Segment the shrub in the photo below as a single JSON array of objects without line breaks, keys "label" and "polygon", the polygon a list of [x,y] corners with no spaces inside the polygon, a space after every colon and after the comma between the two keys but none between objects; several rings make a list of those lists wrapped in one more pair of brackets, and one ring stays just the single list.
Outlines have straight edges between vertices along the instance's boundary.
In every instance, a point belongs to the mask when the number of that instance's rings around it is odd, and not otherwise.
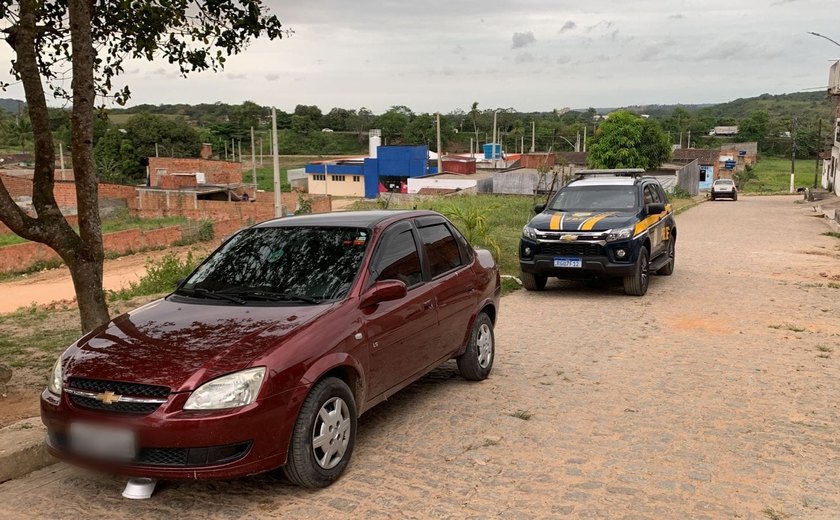
[{"label": "shrub", "polygon": [[129,287],[118,291],[109,291],[109,300],[126,300],[138,296],[169,292],[174,290],[180,280],[190,274],[199,263],[190,251],[183,261],[175,253],[170,253],[157,260],[150,259],[146,263],[147,273],[136,282],[130,282]]}]

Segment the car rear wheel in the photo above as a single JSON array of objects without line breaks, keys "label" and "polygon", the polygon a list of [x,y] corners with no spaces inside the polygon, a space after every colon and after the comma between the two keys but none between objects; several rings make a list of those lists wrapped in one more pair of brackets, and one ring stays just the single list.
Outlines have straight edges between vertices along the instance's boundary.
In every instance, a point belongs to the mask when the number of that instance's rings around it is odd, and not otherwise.
[{"label": "car rear wheel", "polygon": [[737,192],[736,192],[734,193],[733,194],[733,198],[732,196],[733,201],[737,201],[738,197]]},{"label": "car rear wheel", "polygon": [[669,241],[667,254],[669,258],[669,262],[664,266],[657,271],[657,274],[662,275],[668,276],[672,274],[674,270],[675,266],[675,247],[676,235],[671,234]]},{"label": "car rear wheel", "polygon": [[533,291],[542,291],[545,287],[547,280],[547,276],[543,275],[525,272],[521,272],[521,279],[522,283],[526,290]]},{"label": "car rear wheel", "polygon": [[645,295],[648,288],[649,278],[649,266],[648,262],[649,254],[646,247],[641,247],[635,266],[634,272],[632,275],[624,277],[624,287],[626,295],[641,296]]},{"label": "car rear wheel", "polygon": [[312,389],[303,404],[294,428],[287,463],[283,471],[289,480],[298,485],[311,488],[322,488],[328,486],[340,476],[346,467],[353,451],[357,421],[357,415],[355,401],[351,390],[342,380],[335,378],[326,378],[317,383]]},{"label": "car rear wheel", "polygon": [[456,359],[460,374],[467,380],[479,381],[487,378],[492,368],[495,352],[495,342],[492,322],[488,315],[482,312],[478,315],[474,321],[465,352]]}]

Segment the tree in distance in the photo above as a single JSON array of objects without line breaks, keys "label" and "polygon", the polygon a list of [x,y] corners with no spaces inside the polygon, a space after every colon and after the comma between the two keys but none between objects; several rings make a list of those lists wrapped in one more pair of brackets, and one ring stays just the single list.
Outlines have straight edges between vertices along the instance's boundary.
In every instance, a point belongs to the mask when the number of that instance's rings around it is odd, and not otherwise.
[{"label": "tree in distance", "polygon": [[661,128],[658,122],[652,119],[646,119],[626,111],[618,111],[611,114],[597,129],[589,149],[588,166],[592,168],[635,168],[654,169],[671,157],[671,145],[668,137]]}]

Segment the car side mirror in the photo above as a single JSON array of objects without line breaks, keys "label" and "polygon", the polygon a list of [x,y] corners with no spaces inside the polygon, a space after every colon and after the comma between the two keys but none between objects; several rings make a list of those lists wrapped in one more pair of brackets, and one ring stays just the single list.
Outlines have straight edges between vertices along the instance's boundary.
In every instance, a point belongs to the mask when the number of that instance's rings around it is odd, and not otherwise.
[{"label": "car side mirror", "polygon": [[546,206],[545,204],[535,204],[533,208],[535,213],[537,214],[541,213],[545,210]]},{"label": "car side mirror", "polygon": [[647,205],[647,213],[648,215],[663,213],[665,210],[665,204],[661,203],[651,203]]},{"label": "car side mirror", "polygon": [[370,307],[383,302],[397,300],[403,298],[407,295],[407,289],[406,284],[398,280],[385,280],[374,283],[368,290],[363,293],[360,303],[360,308]]}]

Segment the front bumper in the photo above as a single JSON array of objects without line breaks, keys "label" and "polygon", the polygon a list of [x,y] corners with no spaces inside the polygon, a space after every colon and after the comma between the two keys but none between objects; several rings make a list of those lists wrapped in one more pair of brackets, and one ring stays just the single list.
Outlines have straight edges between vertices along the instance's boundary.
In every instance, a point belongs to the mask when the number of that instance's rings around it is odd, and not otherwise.
[{"label": "front bumper", "polygon": [[[231,478],[260,473],[285,464],[290,439],[298,411],[308,391],[308,387],[300,387],[256,401],[250,405],[236,409],[199,412],[188,412],[181,410],[189,394],[171,394],[165,403],[147,416],[93,410],[75,405],[64,392],[61,398],[46,390],[41,395],[41,417],[48,431],[46,443],[49,452],[56,457],[78,465],[125,476],[164,479]],[[78,423],[130,430],[134,435],[137,455],[131,460],[106,459],[78,454],[70,449],[69,437],[71,423]]]},{"label": "front bumper", "polygon": [[[591,252],[596,252],[601,254],[576,255],[560,251],[547,253],[543,251],[545,244],[523,238],[520,242],[520,267],[523,272],[565,279],[586,279],[598,277],[610,278],[627,276],[633,274],[635,267],[635,261],[638,254],[638,246],[635,241],[626,240],[603,244],[593,247]],[[582,267],[554,267],[554,259],[559,257],[566,258],[580,258]],[[617,253],[620,249],[626,253],[624,258],[619,260]],[[532,255],[526,254],[527,248],[531,249]]]}]

